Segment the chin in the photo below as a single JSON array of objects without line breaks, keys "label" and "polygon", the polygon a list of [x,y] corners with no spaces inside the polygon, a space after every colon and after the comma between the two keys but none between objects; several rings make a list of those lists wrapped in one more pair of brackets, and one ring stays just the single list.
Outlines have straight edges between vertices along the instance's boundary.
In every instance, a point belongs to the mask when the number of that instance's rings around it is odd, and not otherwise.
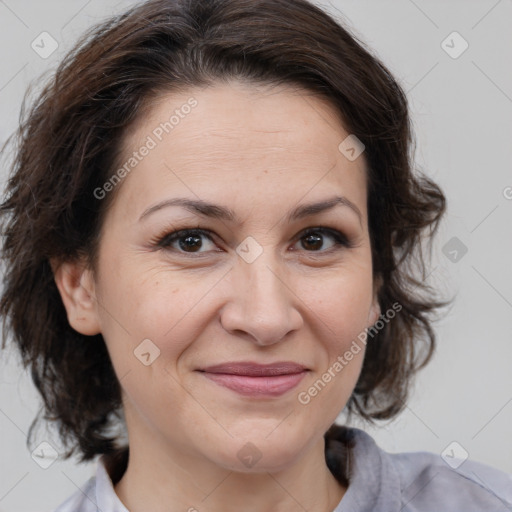
[{"label": "chin", "polygon": [[296,439],[287,432],[278,435],[274,432],[270,436],[261,434],[261,430],[253,436],[247,434],[242,437],[233,439],[226,445],[225,450],[212,456],[211,460],[219,466],[232,471],[243,473],[253,473],[278,472],[287,469],[298,461],[306,448],[307,439],[302,434],[300,440]]},{"label": "chin", "polygon": [[261,458],[251,461],[242,461],[237,457],[233,458],[232,456],[227,460],[220,460],[216,461],[217,465],[231,471],[239,473],[255,474],[276,473],[286,470],[296,462],[299,458],[297,454],[286,454],[266,453],[261,452]]}]

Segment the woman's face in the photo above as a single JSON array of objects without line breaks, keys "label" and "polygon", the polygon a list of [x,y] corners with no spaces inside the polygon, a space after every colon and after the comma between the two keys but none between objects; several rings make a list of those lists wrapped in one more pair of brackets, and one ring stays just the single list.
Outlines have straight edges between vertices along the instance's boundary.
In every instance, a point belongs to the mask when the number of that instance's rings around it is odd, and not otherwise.
[{"label": "woman's face", "polygon": [[[364,329],[375,322],[380,314],[373,289],[371,253],[367,219],[364,153],[356,159],[346,157],[337,146],[348,136],[330,105],[300,89],[263,87],[235,82],[161,96],[125,138],[120,167],[126,164],[122,183],[102,228],[97,272],[90,282],[97,304],[90,320],[104,336],[122,390],[130,443],[151,450],[164,449],[229,469],[244,471],[278,470],[294,462],[319,440],[349,400],[361,370],[365,346],[337,370],[332,370]],[[275,372],[281,376],[247,376],[265,365],[285,362],[302,366],[304,372],[280,364]],[[205,371],[208,367],[229,364],[225,369]],[[330,368],[331,378],[318,382]],[[190,233],[170,234],[182,230],[202,230]]]}]

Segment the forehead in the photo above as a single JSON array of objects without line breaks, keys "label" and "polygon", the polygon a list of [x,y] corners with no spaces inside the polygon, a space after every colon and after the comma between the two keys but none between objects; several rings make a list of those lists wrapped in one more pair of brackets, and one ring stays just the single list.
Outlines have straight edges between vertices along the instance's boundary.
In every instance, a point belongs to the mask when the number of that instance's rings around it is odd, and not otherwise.
[{"label": "forehead", "polygon": [[[307,199],[323,198],[335,191],[346,195],[359,206],[365,216],[366,178],[364,154],[351,162],[338,148],[350,134],[345,130],[337,113],[330,103],[302,89],[283,86],[271,87],[235,82],[163,94],[152,100],[124,139],[120,165],[130,170],[123,180],[120,200],[124,215],[131,216],[147,207],[148,201],[174,195],[186,195],[207,200],[219,196],[243,205],[247,198],[264,195],[273,206],[283,202],[297,202],[303,197]],[[130,160],[133,166],[125,164]]]}]

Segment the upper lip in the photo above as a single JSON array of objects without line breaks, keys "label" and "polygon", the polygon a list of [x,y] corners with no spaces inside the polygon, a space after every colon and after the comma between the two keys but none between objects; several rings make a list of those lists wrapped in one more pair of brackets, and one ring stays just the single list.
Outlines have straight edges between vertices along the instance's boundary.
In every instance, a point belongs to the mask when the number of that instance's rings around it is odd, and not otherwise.
[{"label": "upper lip", "polygon": [[274,376],[300,373],[308,369],[299,363],[285,361],[283,362],[277,362],[269,364],[261,364],[253,362],[229,362],[198,369],[201,371],[211,373],[239,375],[252,376]]}]

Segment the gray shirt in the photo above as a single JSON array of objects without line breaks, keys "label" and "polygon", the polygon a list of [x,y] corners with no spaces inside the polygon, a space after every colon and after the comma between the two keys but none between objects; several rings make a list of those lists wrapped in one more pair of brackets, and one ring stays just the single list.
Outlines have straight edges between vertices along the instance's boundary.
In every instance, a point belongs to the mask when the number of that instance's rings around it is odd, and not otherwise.
[{"label": "gray shirt", "polygon": [[[438,454],[423,452],[392,454],[380,449],[372,438],[362,430],[334,425],[326,435],[326,460],[330,469],[337,478],[349,487],[334,512],[512,512],[512,476],[484,464],[469,460],[454,459],[447,462]],[[54,512],[129,512],[116,495],[113,484],[105,465],[105,456],[99,460],[95,476],[60,506]]]}]

